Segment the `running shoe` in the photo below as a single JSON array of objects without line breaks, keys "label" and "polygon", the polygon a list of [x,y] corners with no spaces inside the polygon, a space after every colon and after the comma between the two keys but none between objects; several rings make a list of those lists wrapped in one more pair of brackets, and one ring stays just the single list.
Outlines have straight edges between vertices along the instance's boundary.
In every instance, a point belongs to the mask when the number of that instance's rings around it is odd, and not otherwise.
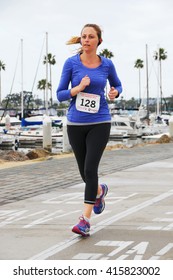
[{"label": "running shoe", "polygon": [[108,188],[106,184],[101,184],[102,192],[101,196],[100,197],[96,199],[95,206],[94,204],[93,210],[95,214],[101,214],[103,211],[105,207],[105,203],[104,198],[107,194],[108,190]]},{"label": "running shoe", "polygon": [[86,237],[90,235],[89,233],[90,229],[90,223],[85,220],[83,216],[82,216],[78,219],[80,219],[80,222],[72,228],[72,232],[74,232],[74,233],[82,235],[84,237]]}]

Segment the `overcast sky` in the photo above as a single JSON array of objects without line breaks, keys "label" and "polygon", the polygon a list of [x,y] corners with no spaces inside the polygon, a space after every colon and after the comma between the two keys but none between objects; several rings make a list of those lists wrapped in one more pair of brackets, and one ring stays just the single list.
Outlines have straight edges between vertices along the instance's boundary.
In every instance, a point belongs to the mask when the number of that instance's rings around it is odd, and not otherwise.
[{"label": "overcast sky", "polygon": [[[1,72],[2,80],[2,98],[9,94],[12,84],[18,54],[21,43],[21,39],[23,39],[23,61],[24,69],[23,73],[24,85],[24,90],[31,91],[33,86],[39,59],[45,37],[45,33],[48,32],[48,51],[54,55],[56,59],[56,64],[52,67],[53,85],[53,92],[54,100],[56,97],[56,89],[58,85],[62,68],[65,60],[73,54],[75,47],[66,46],[66,41],[72,36],[79,36],[83,26],[87,23],[96,23],[103,29],[103,43],[98,47],[98,52],[105,48],[113,52],[114,56],[112,59],[116,67],[118,74],[123,86],[123,95],[126,100],[132,97],[138,98],[138,71],[134,66],[135,61],[139,58],[146,62],[146,43],[148,47],[149,79],[149,93],[151,97],[157,97],[158,91],[158,64],[153,58],[153,54],[159,47],[163,48],[167,51],[168,59],[162,62],[163,90],[164,97],[171,96],[173,92],[173,0],[88,0],[84,1],[78,0],[0,0],[0,60],[4,62],[6,66],[6,70]],[[45,67],[41,62],[39,66],[33,93],[42,97],[42,92],[37,90],[37,85],[38,81],[45,78]],[[12,92],[20,92],[21,88],[21,68],[19,60]],[[146,98],[146,68],[141,69],[142,96]],[[42,56],[43,57],[47,47],[44,45]]]}]

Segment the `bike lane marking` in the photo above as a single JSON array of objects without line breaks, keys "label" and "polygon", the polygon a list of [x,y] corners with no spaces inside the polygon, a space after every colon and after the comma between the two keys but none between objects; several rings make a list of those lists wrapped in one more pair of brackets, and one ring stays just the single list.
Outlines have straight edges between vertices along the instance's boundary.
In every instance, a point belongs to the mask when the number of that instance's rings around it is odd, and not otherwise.
[{"label": "bike lane marking", "polygon": [[[145,208],[153,205],[156,203],[161,202],[161,201],[170,197],[173,196],[173,189],[169,191],[152,198],[144,202],[132,207],[127,210],[121,212],[96,224],[90,234],[94,234],[108,226],[122,219],[139,211]],[[29,258],[31,260],[41,260],[46,259],[64,250],[80,241],[81,239],[80,237],[76,237],[76,235],[75,235],[70,238],[52,246],[49,248]]]}]

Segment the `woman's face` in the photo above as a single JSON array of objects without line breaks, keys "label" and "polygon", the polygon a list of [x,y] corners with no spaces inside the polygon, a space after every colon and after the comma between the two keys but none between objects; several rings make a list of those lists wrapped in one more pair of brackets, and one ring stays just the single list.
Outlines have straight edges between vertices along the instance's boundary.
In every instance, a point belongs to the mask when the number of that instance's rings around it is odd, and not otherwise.
[{"label": "woman's face", "polygon": [[82,30],[81,37],[81,43],[83,51],[91,51],[96,50],[99,42],[98,36],[96,30],[92,27],[86,27]]}]

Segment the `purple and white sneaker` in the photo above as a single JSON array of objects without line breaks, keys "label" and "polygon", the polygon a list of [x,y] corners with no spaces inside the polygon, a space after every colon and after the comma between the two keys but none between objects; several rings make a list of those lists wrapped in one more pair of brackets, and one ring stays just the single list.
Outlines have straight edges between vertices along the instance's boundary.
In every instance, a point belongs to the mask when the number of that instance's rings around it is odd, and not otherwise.
[{"label": "purple and white sneaker", "polygon": [[83,216],[82,216],[78,219],[80,219],[80,222],[72,228],[72,232],[74,232],[74,233],[82,235],[84,237],[86,237],[90,235],[89,233],[90,229],[90,223],[85,220]]},{"label": "purple and white sneaker", "polygon": [[107,194],[108,190],[108,188],[106,184],[102,184],[100,185],[102,189],[102,193],[100,197],[96,199],[96,201],[94,205],[93,210],[95,214],[101,214],[105,208],[105,201],[104,199]]}]

